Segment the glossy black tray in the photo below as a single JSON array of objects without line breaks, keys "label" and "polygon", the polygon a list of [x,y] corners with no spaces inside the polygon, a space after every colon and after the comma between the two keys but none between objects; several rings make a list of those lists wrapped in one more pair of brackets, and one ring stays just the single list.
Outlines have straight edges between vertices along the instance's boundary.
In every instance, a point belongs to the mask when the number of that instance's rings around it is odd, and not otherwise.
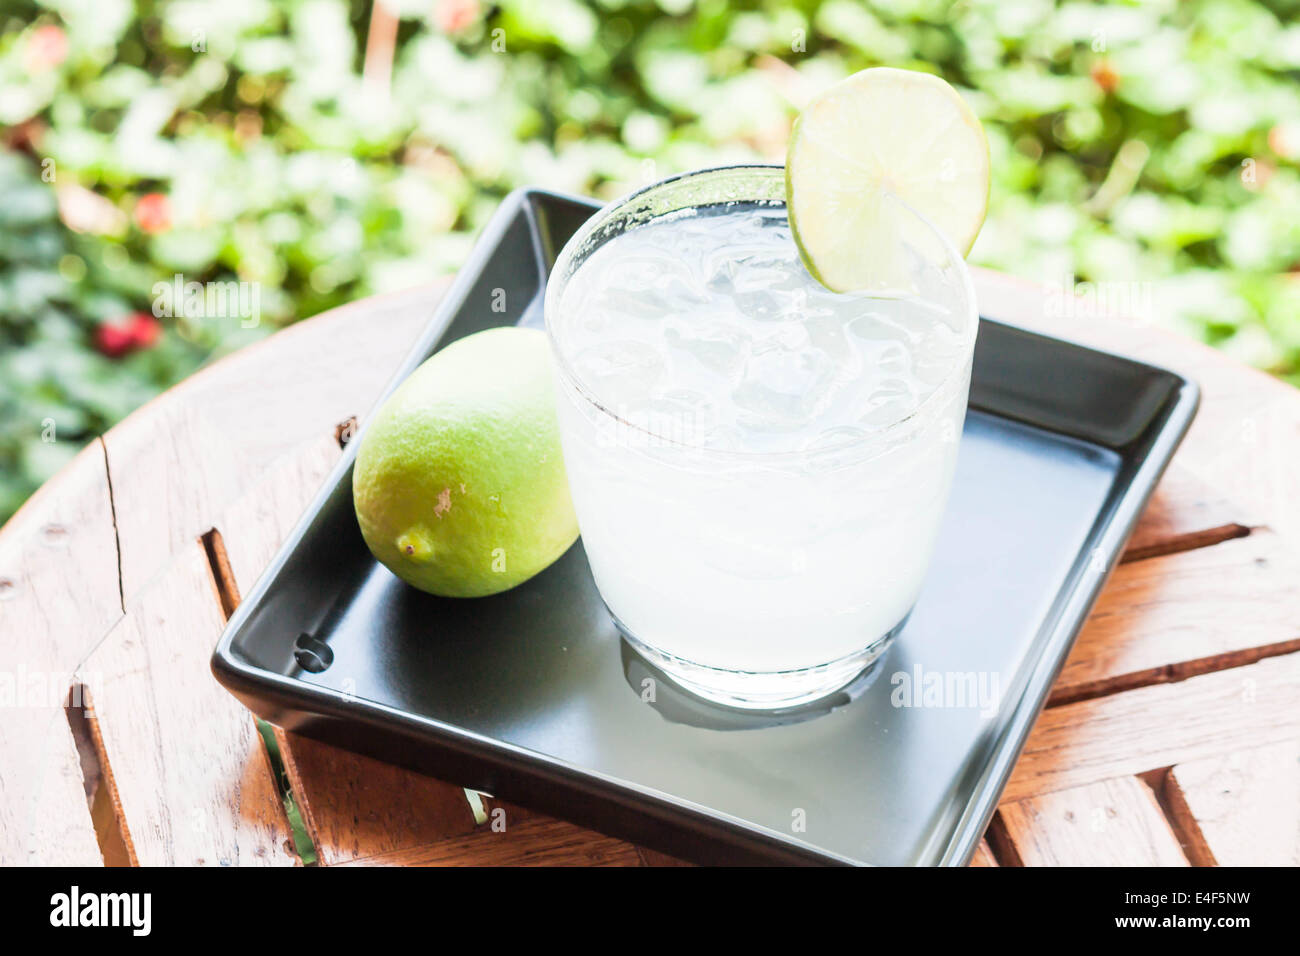
[{"label": "glossy black tray", "polygon": [[[229,623],[211,662],[217,678],[256,713],[290,730],[403,765],[692,860],[711,862],[963,864],[974,850],[1027,735],[1078,630],[1196,409],[1198,388],[1170,372],[983,319],[977,344],[971,400],[952,497],[924,591],[902,635],[867,676],[825,702],[770,717],[701,705],[660,680],[654,705],[639,693],[649,667],[622,643],[595,590],[580,542],[546,572],[507,594],[474,600],[442,600],[407,588],[370,557],[354,520],[350,486],[355,440],[307,514]],[[508,196],[390,388],[443,344],[489,326],[517,322],[539,326],[545,277],[562,244],[596,207],[590,203],[533,189]],[[941,698],[914,693],[909,707],[904,690],[932,688],[935,673],[951,689]]]}]

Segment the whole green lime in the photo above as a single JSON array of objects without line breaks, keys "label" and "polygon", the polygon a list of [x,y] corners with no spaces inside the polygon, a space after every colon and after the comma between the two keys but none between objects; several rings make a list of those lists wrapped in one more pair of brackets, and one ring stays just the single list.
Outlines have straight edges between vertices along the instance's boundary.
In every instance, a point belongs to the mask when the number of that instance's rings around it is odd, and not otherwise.
[{"label": "whole green lime", "polygon": [[353,473],[354,506],[363,537],[375,557],[403,580],[421,590],[447,597],[479,597],[508,590],[545,569],[571,546],[578,534],[559,441],[547,339],[541,331],[507,327],[478,332],[446,347],[417,368],[379,409],[362,435]]}]

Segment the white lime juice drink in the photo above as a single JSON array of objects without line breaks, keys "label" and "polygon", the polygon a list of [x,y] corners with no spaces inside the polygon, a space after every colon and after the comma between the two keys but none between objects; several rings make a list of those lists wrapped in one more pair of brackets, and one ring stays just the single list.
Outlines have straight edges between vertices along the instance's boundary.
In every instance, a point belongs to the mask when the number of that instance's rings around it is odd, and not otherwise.
[{"label": "white lime juice drink", "polygon": [[568,242],[555,263],[546,292],[545,319],[555,361],[560,435],[574,508],[597,587],[624,637],[673,681],[709,700],[737,707],[771,709],[800,705],[843,687],[879,657],[908,617],[923,584],[952,481],[966,406],[978,317],[965,256],[983,221],[989,186],[989,151],[979,121],[954,89],[935,76],[880,67],[853,75],[809,102],[793,129],[786,165],[729,167],[684,174],[643,189],[595,214]]},{"label": "white lime juice drink", "polygon": [[586,550],[599,591],[627,638],[667,674],[697,694],[736,706],[779,707],[814,699],[846,683],[880,654],[916,601],[946,502],[966,405],[976,318],[968,274],[960,256],[937,234],[919,249],[903,248],[911,288],[888,295],[831,293],[809,275],[790,236],[780,167],[738,167],[690,174],[653,187],[597,215],[562,253],[548,290],[546,316],[557,364],[558,414],[569,482]]}]

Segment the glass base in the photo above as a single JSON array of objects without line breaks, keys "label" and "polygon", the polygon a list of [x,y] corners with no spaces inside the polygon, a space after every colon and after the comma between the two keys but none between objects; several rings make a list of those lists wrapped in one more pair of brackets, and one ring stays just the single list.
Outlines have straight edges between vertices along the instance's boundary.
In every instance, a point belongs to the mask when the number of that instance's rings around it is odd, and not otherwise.
[{"label": "glass base", "polygon": [[760,672],[726,670],[692,662],[659,650],[641,640],[614,615],[614,622],[631,647],[683,689],[704,700],[729,707],[750,710],[774,710],[800,706],[820,699],[846,686],[873,664],[888,648],[907,620],[907,615],[880,638],[861,650],[827,663],[799,670]]}]

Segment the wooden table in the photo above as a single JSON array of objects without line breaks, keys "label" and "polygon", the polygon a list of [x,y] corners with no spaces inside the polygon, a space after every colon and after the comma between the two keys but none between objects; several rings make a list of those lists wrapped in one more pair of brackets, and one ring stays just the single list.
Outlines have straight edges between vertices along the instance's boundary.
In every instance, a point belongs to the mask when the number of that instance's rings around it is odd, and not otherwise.
[{"label": "wooden table", "polygon": [[[478,823],[459,787],[276,731],[283,772],[278,777],[253,719],[209,674],[208,658],[229,612],[258,576],[338,458],[352,421],[365,415],[446,287],[442,284],[359,302],[292,327],[195,375],[89,445],[0,532],[0,863],[300,865],[281,791],[286,784],[322,864],[549,863],[641,864],[674,861],[648,850],[510,805],[504,833]],[[988,272],[976,273],[983,314],[1176,368],[1201,383],[1201,412],[1075,647],[1031,736],[975,861],[977,865],[1102,864],[1300,864],[1300,574],[1300,392],[1190,341],[1116,319],[1081,315],[1045,321],[1045,292],[1034,286]],[[63,699],[72,685],[87,688],[92,709],[66,708]]]}]

